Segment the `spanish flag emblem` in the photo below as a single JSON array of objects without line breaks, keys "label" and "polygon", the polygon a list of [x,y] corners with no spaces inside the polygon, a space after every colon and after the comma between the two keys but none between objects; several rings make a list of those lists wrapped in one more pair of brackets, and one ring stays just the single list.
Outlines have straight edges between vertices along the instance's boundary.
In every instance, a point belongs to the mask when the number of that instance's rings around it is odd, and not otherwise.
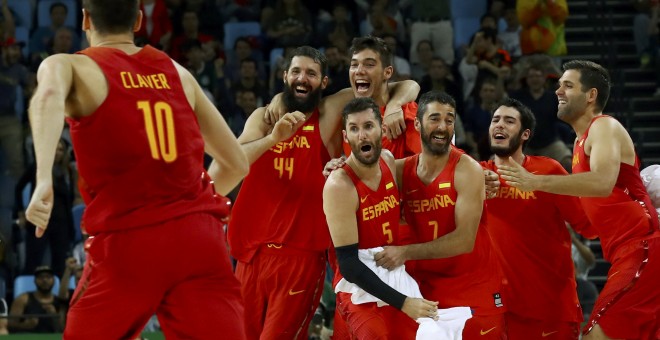
[{"label": "spanish flag emblem", "polygon": [[302,128],[303,131],[314,131],[314,125],[304,125]]},{"label": "spanish flag emblem", "polygon": [[439,183],[438,188],[441,189],[449,188],[451,187],[451,183],[449,182],[442,182],[444,183]]},{"label": "spanish flag emblem", "polygon": [[395,185],[391,182],[388,182],[390,183],[387,183],[385,187],[387,189],[385,190],[390,189]]}]

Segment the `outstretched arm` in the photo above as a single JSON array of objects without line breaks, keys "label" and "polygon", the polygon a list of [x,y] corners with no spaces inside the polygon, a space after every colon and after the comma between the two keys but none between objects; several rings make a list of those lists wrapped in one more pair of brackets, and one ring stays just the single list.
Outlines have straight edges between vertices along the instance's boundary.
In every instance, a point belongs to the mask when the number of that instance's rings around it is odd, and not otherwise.
[{"label": "outstretched arm", "polygon": [[26,218],[37,227],[35,232],[37,237],[41,237],[46,229],[53,206],[52,171],[57,145],[63,129],[65,114],[65,103],[72,86],[72,66],[68,56],[61,54],[56,54],[45,59],[41,64],[38,70],[37,77],[39,85],[30,102],[29,114],[37,165],[35,190],[26,212]]},{"label": "outstretched arm", "polygon": [[621,131],[616,131],[623,128],[614,119],[598,119],[592,125],[586,143],[591,146],[590,160],[589,164],[590,168],[589,172],[567,175],[535,175],[528,172],[520,165],[509,159],[506,165],[499,167],[498,171],[507,184],[525,191],[532,191],[537,190],[557,194],[586,197],[605,197],[611,194],[619,174],[622,152]]}]

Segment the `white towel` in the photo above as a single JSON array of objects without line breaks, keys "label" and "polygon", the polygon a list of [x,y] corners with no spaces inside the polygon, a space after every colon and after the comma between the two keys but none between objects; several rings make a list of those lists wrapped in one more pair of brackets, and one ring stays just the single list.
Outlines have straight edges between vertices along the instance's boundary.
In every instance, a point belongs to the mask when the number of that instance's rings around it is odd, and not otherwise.
[{"label": "white towel", "polygon": [[[416,340],[436,339],[457,340],[462,340],[462,332],[466,322],[472,315],[469,307],[454,307],[452,308],[438,310],[439,321],[435,321],[430,318],[421,318],[416,320],[420,325],[417,331]],[[381,247],[366,249],[360,249],[358,252],[359,259],[385,283],[399,292],[409,297],[422,298],[417,282],[405,271],[405,266],[401,266],[391,271],[376,265],[374,258],[375,254],[385,250]],[[351,302],[355,304],[360,304],[372,302],[376,302],[379,307],[388,304],[368,293],[356,285],[342,278],[335,288],[335,292],[343,292],[351,294]]]}]

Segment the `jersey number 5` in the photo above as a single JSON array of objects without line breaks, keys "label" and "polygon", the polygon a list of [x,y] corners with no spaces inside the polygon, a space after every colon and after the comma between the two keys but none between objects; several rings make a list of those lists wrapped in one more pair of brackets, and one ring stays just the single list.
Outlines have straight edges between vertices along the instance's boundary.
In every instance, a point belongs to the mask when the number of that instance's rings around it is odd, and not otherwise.
[{"label": "jersey number 5", "polygon": [[[167,163],[171,163],[177,159],[177,155],[176,138],[174,125],[172,108],[168,103],[161,101],[156,102],[153,106],[153,111],[150,101],[137,101],[137,108],[143,112],[145,127],[150,148],[152,158],[156,160],[161,159]],[[154,122],[154,115],[155,117],[155,125]]]}]

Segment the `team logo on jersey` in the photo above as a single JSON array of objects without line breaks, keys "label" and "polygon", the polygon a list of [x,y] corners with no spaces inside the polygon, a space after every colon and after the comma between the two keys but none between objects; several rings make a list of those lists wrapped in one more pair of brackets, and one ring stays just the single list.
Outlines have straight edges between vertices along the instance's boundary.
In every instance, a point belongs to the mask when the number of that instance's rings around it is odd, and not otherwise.
[{"label": "team logo on jersey", "polygon": [[314,131],[314,125],[306,125],[302,127],[302,130],[305,131]]},{"label": "team logo on jersey", "polygon": [[501,298],[500,293],[495,293],[494,295],[493,293],[494,302],[495,306],[499,308],[499,307],[503,307],[503,304]]},{"label": "team logo on jersey", "polygon": [[385,185],[386,190],[390,189],[394,186],[393,183],[394,182],[390,182],[386,184],[386,187]]},{"label": "team logo on jersey", "polygon": [[442,182],[444,183],[439,183],[438,186],[439,189],[451,188],[451,183],[449,182]]},{"label": "team logo on jersey", "polygon": [[582,147],[584,142],[584,139],[580,140],[578,145],[580,146],[578,147]]}]

